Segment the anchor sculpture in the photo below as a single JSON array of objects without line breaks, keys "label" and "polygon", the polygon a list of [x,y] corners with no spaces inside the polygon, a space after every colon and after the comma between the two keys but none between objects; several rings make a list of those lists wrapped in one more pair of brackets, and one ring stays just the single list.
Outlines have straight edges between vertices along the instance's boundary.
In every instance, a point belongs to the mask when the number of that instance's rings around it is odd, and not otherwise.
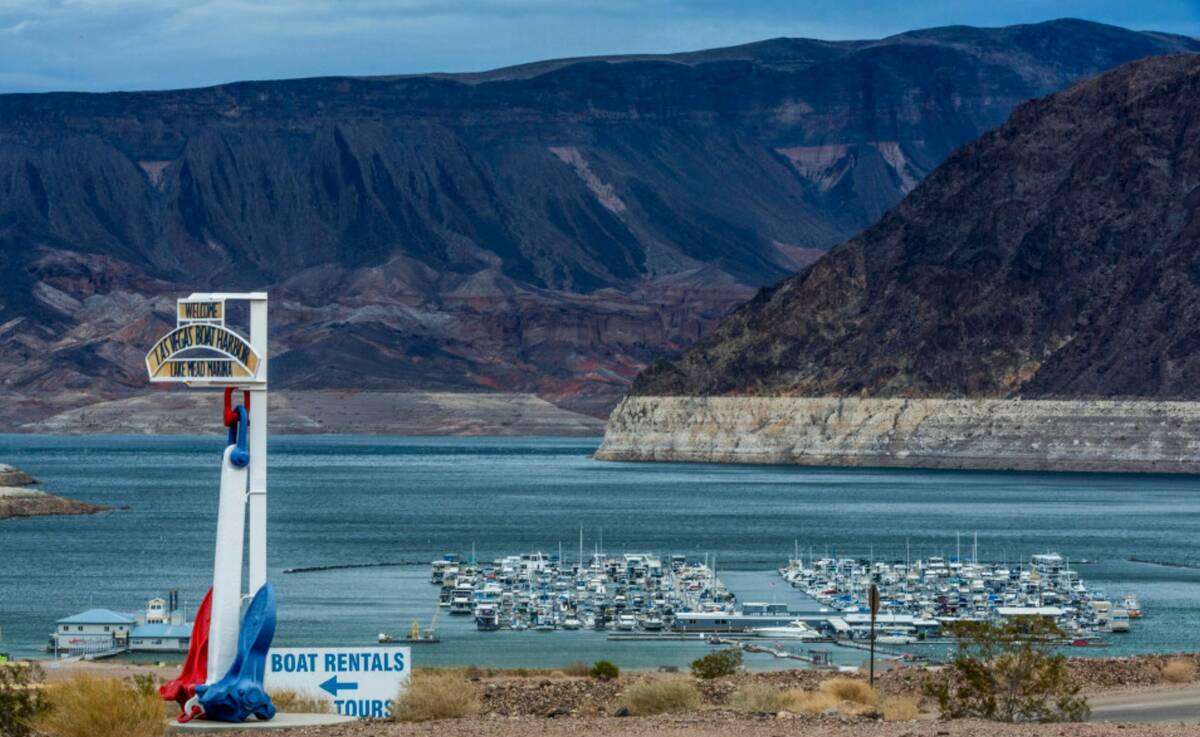
[{"label": "anchor sculpture", "polygon": [[185,706],[188,701],[196,695],[196,687],[205,682],[207,673],[208,645],[208,634],[210,625],[212,589],[210,588],[201,603],[194,621],[190,646],[180,676],[173,680],[160,686],[159,692],[163,699],[177,702],[183,714],[187,713]]},{"label": "anchor sculpture", "polygon": [[263,687],[267,655],[275,629],[275,596],[271,584],[265,584],[256,594],[243,618],[235,660],[224,677],[212,685],[204,684],[196,686],[196,703],[208,719],[231,722],[240,722],[252,715],[263,720],[270,720],[275,714],[275,708]]},{"label": "anchor sculpture", "polygon": [[[160,696],[181,706],[180,723],[200,718],[225,722],[241,722],[252,716],[265,721],[275,717],[275,708],[263,685],[267,657],[276,625],[276,600],[273,588],[266,580],[266,356],[267,299],[265,293],[235,294],[194,294],[177,303],[178,326],[159,341],[146,356],[150,381],[182,382],[192,386],[225,385],[223,422],[228,428],[228,440],[222,456],[212,587],[202,602],[195,619],[189,651],[180,676],[160,688]],[[250,304],[250,341],[225,326],[225,300],[247,300]],[[253,596],[243,616],[242,571],[248,536],[249,582]],[[243,393],[243,403],[233,406],[231,380]],[[247,506],[249,510],[249,533],[247,537]]]}]

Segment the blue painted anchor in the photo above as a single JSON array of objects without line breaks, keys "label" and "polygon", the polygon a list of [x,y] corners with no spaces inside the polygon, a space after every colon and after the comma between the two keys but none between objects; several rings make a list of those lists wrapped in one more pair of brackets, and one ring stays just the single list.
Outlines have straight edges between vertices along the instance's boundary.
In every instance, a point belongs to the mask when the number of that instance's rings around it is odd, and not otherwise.
[{"label": "blue painted anchor", "polygon": [[242,722],[252,715],[261,720],[272,720],[276,710],[263,686],[267,658],[276,625],[276,600],[271,584],[264,584],[255,595],[246,611],[239,634],[237,654],[226,675],[214,684],[196,686],[198,704],[207,719],[228,722]]}]

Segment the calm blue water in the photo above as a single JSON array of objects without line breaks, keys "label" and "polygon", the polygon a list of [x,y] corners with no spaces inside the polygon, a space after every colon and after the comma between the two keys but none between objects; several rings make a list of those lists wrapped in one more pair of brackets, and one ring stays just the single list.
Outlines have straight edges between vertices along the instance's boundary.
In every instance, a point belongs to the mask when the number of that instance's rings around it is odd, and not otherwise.
[{"label": "calm blue water", "polygon": [[[772,589],[773,571],[792,554],[794,540],[815,551],[903,558],[907,539],[914,557],[955,553],[955,530],[963,532],[964,555],[972,532],[979,531],[979,558],[1014,560],[1047,550],[1097,563],[1077,566],[1088,585],[1115,595],[1137,592],[1147,616],[1097,655],[1160,650],[1200,650],[1200,569],[1132,563],[1129,556],[1200,565],[1200,477],[863,470],[603,463],[590,460],[596,440],[567,439],[337,437],[276,437],[271,444],[269,537],[271,577],[280,589],[279,645],[372,643],[379,631],[401,632],[414,617],[426,623],[436,607],[427,564],[282,575],[284,567],[431,560],[445,552],[469,553],[473,541],[481,558],[538,549],[575,556],[580,524],[590,552],[602,527],[605,550],[716,555],[721,575],[744,600],[786,596],[803,606],[797,593]],[[0,435],[0,459],[29,471],[51,492],[131,510],[87,517],[0,521],[0,649],[31,656],[41,650],[56,619],[95,606],[130,611],[174,586],[193,610],[210,583],[221,437],[57,437]],[[546,667],[606,657],[626,666],[682,665],[707,649],[699,643],[611,643],[598,633],[476,633],[468,620],[441,616],[438,623],[444,644],[416,650],[417,663]],[[763,659],[750,664],[766,668],[776,661]]]}]

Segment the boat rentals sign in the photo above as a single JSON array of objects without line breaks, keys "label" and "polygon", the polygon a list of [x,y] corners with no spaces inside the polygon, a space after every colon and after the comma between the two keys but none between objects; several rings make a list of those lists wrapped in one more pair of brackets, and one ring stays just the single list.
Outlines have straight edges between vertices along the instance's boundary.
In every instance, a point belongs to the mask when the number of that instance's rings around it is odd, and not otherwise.
[{"label": "boat rentals sign", "polygon": [[264,682],[267,692],[291,691],[302,697],[320,699],[329,703],[333,712],[339,715],[365,719],[385,719],[391,717],[394,700],[408,686],[412,648],[400,646],[369,646],[364,647],[304,648],[273,648],[269,651]]}]

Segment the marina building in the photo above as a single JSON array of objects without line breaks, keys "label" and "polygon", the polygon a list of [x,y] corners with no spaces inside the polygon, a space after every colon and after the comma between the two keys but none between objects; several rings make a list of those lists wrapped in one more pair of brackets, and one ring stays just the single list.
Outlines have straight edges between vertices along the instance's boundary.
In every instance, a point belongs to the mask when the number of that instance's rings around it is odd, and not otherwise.
[{"label": "marina building", "polygon": [[48,650],[72,655],[93,656],[109,655],[127,651],[186,652],[190,645],[192,624],[184,621],[184,612],[178,607],[178,593],[172,589],[167,598],[156,597],[150,600],[144,611],[136,613],[121,613],[106,609],[93,609],[58,620],[48,645]]},{"label": "marina building", "polygon": [[56,622],[56,630],[51,638],[50,649],[60,651],[94,653],[115,650],[125,650],[128,646],[130,634],[138,622],[134,616],[105,609],[91,609],[84,612],[61,619]]},{"label": "marina building", "polygon": [[189,648],[192,630],[191,623],[178,624],[158,623],[150,623],[136,626],[129,637],[129,650],[138,651],[186,652]]}]

